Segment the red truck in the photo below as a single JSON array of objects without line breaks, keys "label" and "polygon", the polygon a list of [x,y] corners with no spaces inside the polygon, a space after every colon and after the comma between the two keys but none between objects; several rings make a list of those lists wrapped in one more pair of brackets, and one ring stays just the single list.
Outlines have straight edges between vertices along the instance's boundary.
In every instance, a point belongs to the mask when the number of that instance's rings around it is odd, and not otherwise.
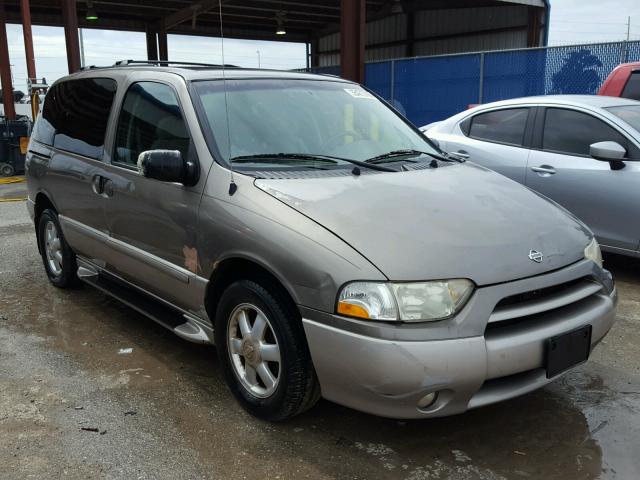
[{"label": "red truck", "polygon": [[640,100],[640,61],[633,63],[627,63],[618,65],[609,75],[604,82],[598,92],[598,95],[610,96],[627,98],[631,99]]}]

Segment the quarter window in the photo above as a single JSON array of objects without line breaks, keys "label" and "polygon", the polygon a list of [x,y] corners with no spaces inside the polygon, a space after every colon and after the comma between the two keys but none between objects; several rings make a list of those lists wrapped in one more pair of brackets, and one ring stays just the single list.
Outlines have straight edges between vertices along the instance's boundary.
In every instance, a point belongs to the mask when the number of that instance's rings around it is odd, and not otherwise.
[{"label": "quarter window", "polygon": [[627,139],[617,131],[602,121],[588,114],[571,110],[555,108],[546,108],[542,149],[546,150],[582,156],[589,156],[590,145],[597,142],[608,141],[617,142],[626,148],[628,144]]},{"label": "quarter window", "polygon": [[522,146],[524,142],[524,136],[529,109],[527,108],[513,108],[478,114],[471,119],[471,123],[468,129],[468,136],[476,139],[513,145]]},{"label": "quarter window", "polygon": [[131,166],[137,166],[138,155],[143,151],[159,149],[178,150],[187,158],[190,141],[175,91],[168,85],[151,82],[140,82],[131,86],[126,94],[119,117],[116,138],[116,147],[114,155],[115,162]]},{"label": "quarter window", "polygon": [[101,158],[104,148],[104,140],[109,116],[118,84],[112,79],[94,78],[90,79],[67,80],[56,84],[49,90],[45,99],[42,113],[37,120],[34,129],[34,135],[36,140],[60,149],[96,159]]}]

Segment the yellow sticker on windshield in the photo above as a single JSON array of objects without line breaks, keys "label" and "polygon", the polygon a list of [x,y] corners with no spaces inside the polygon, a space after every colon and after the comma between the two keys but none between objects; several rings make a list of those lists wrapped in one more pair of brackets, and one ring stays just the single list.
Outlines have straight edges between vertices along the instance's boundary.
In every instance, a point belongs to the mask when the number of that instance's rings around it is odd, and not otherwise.
[{"label": "yellow sticker on windshield", "polygon": [[350,95],[355,98],[368,99],[373,99],[376,98],[367,91],[363,89],[351,88],[345,88],[344,90]]}]

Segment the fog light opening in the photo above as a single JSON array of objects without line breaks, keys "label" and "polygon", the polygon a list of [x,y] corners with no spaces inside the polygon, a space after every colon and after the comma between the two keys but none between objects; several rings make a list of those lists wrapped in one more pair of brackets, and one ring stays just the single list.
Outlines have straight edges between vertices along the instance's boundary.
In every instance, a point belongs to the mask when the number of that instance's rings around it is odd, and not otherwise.
[{"label": "fog light opening", "polygon": [[438,393],[436,392],[432,392],[425,395],[418,401],[417,405],[418,409],[422,409],[420,410],[426,409],[434,404],[437,399],[438,395]]}]

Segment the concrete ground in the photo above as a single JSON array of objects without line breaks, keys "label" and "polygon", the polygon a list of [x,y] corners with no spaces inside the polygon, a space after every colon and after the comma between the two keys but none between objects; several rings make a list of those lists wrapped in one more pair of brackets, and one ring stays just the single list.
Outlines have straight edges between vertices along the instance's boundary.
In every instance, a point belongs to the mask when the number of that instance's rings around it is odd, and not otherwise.
[{"label": "concrete ground", "polygon": [[409,479],[623,479],[640,479],[640,262],[618,257],[606,257],[606,262],[616,275],[621,298],[616,326],[594,352],[590,361],[546,388],[517,399],[450,418],[405,422],[376,418],[322,400],[315,409],[284,424],[270,424],[252,418],[239,407],[223,383],[213,348],[187,343],[128,308],[89,287],[71,291],[58,290],[47,283],[24,202],[0,203],[0,466],[0,477],[10,479],[44,478],[193,479],[197,478],[248,479]]}]

